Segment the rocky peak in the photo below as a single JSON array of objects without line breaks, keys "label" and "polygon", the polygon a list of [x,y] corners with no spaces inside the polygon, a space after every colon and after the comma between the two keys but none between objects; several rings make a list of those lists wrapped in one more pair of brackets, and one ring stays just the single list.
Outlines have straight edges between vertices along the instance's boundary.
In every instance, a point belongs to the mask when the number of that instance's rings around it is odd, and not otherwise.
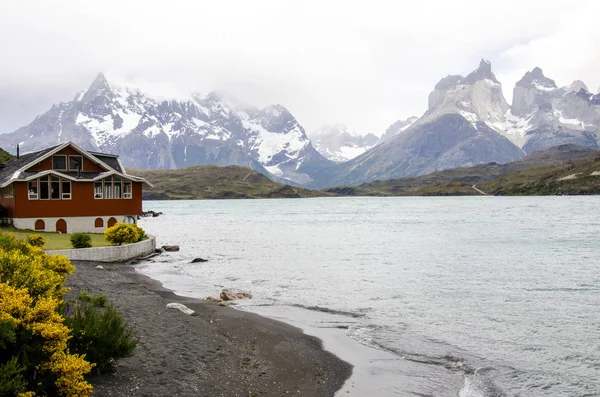
[{"label": "rocky peak", "polygon": [[92,100],[96,97],[105,94],[103,95],[115,96],[110,94],[112,93],[112,89],[108,81],[103,73],[99,73],[85,93],[81,98],[82,102],[86,103]]},{"label": "rocky peak", "polygon": [[290,122],[297,123],[293,115],[282,105],[277,104],[275,105],[270,105],[263,109],[260,113],[261,118],[263,127],[270,131],[282,132],[285,128]]},{"label": "rocky peak", "polygon": [[521,87],[531,88],[530,87],[544,90],[557,88],[555,81],[551,79],[546,77],[543,73],[542,68],[536,67],[531,71],[526,72],[524,76],[516,84]]},{"label": "rocky peak", "polygon": [[553,103],[561,97],[565,90],[557,88],[555,81],[545,76],[541,68],[536,67],[531,71],[526,72],[524,76],[517,82],[513,91],[513,102],[511,108],[512,114],[518,116],[524,116],[539,110],[547,110],[553,108]]},{"label": "rocky peak", "polygon": [[434,89],[437,90],[447,90],[456,86],[462,81],[464,77],[460,75],[448,75],[440,80],[435,86]]},{"label": "rocky peak", "polygon": [[473,84],[480,80],[490,80],[494,82],[499,84],[499,82],[496,78],[492,71],[491,66],[491,62],[487,60],[483,59],[480,62],[479,67],[475,71],[471,72],[468,76],[463,79],[462,84]]},{"label": "rocky peak", "polygon": [[585,83],[583,81],[579,80],[575,80],[572,84],[565,88],[569,91],[575,92],[577,93],[582,90],[589,92],[589,90]]},{"label": "rocky peak", "polygon": [[311,140],[316,150],[328,159],[338,163],[347,161],[358,156],[374,146],[379,142],[379,138],[373,134],[368,134],[363,136],[349,129],[343,124],[338,123],[333,125],[324,125],[311,134]]},{"label": "rocky peak", "polygon": [[466,118],[473,123],[478,121],[491,122],[499,122],[509,108],[503,95],[501,85],[494,75],[489,61],[482,59],[477,69],[472,72],[466,77],[455,75],[448,76],[439,82],[429,96],[429,109],[423,117],[427,120],[433,119],[445,114],[459,114]]},{"label": "rocky peak", "polygon": [[418,120],[418,117],[408,117],[406,120],[399,120],[394,123],[388,127],[385,133],[381,138],[381,142],[388,140],[406,130],[407,129]]}]

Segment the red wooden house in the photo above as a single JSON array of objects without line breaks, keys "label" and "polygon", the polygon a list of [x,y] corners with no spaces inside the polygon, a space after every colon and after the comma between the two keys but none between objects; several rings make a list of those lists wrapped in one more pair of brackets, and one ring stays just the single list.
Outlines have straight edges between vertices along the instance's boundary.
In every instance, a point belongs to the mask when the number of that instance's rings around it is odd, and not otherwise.
[{"label": "red wooden house", "polygon": [[117,222],[136,223],[137,216],[142,214],[142,186],[151,186],[145,179],[127,174],[118,157],[114,155],[86,151],[70,142],[39,151],[20,155],[0,165],[0,183],[1,193],[0,204],[7,209],[8,216],[16,228],[67,233],[76,232],[102,232]]}]

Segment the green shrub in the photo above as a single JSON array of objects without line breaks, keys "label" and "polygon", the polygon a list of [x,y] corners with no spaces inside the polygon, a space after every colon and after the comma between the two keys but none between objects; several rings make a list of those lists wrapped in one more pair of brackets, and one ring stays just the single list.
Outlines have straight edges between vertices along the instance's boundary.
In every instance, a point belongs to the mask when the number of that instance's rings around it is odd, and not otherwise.
[{"label": "green shrub", "polygon": [[32,234],[27,237],[26,241],[29,245],[37,247],[42,247],[45,245],[46,241],[45,237],[39,234]]},{"label": "green shrub", "polygon": [[27,383],[23,375],[25,368],[19,365],[17,356],[14,356],[4,364],[0,365],[0,396],[15,396],[26,391]]},{"label": "green shrub", "polygon": [[88,294],[86,290],[80,292],[79,296],[77,298],[78,301],[83,302],[89,303],[94,306],[96,307],[100,307],[102,308],[106,306],[108,302],[108,298],[104,295],[98,295],[96,296]]},{"label": "green shrub", "polygon": [[108,302],[105,296],[91,296],[84,292],[71,304],[67,306],[67,315],[65,323],[72,331],[72,337],[68,343],[70,351],[79,354],[85,354],[86,359],[97,366],[98,372],[105,372],[113,370],[116,359],[131,356],[138,342],[123,318],[112,303]]},{"label": "green shrub", "polygon": [[70,241],[73,247],[77,249],[80,248],[88,248],[92,246],[91,239],[91,238],[88,234],[84,233],[73,233],[70,238]]},{"label": "green shrub", "polygon": [[135,225],[120,222],[105,230],[104,235],[105,240],[109,242],[113,245],[117,245],[134,243],[140,240],[140,230],[143,234],[143,230]]}]

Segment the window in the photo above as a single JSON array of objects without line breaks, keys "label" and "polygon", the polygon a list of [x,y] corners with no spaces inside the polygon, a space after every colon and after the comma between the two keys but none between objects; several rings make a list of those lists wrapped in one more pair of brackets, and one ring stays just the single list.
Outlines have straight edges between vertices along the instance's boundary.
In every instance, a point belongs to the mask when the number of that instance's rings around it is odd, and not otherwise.
[{"label": "window", "polygon": [[42,200],[47,200],[50,198],[49,191],[49,183],[48,176],[44,176],[39,179],[39,188],[40,192],[39,197]]},{"label": "window", "polygon": [[113,198],[112,191],[112,179],[110,178],[105,178],[103,182],[104,182],[104,198],[107,199],[111,199]]},{"label": "window", "polygon": [[50,185],[51,189],[51,199],[56,200],[60,199],[60,178],[55,176],[51,176],[51,181]]},{"label": "window", "polygon": [[103,186],[102,181],[96,181],[94,184],[94,198],[97,199],[102,199],[103,197]]},{"label": "window", "polygon": [[39,193],[38,186],[38,181],[36,180],[34,181],[32,181],[28,182],[28,191],[29,199],[32,200],[37,200],[38,198],[38,191]]},{"label": "window", "polygon": [[117,178],[115,177],[113,181],[114,197],[116,199],[121,199],[122,197],[122,191],[121,178]]},{"label": "window", "polygon": [[39,219],[35,221],[35,230],[45,230],[45,222],[43,220]]},{"label": "window", "polygon": [[65,155],[54,155],[52,158],[52,169],[57,170],[66,170],[67,168],[67,156]]},{"label": "window", "polygon": [[64,199],[71,199],[71,182],[67,180],[61,178],[62,192],[61,198]]},{"label": "window", "polygon": [[123,189],[124,195],[123,193],[123,198],[127,199],[131,199],[132,197],[132,183],[130,182],[123,182]]},{"label": "window", "polygon": [[83,165],[82,156],[75,155],[71,155],[70,157],[69,155],[69,170],[72,171],[76,171],[81,170],[83,169]]},{"label": "window", "polygon": [[2,193],[4,198],[14,198],[14,189],[13,184],[10,185],[2,189]]},{"label": "window", "polygon": [[103,219],[101,218],[96,218],[94,223],[94,227],[97,228],[102,228],[104,225]]}]

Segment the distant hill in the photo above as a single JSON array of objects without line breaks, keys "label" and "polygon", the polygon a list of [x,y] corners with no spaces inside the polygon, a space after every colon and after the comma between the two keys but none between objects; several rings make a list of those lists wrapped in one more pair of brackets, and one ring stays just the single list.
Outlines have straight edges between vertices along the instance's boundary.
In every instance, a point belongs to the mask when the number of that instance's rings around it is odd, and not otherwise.
[{"label": "distant hill", "polygon": [[[559,173],[568,168],[570,164],[580,164],[575,160],[585,158],[584,163],[600,155],[598,149],[573,145],[561,145],[543,151],[535,152],[519,160],[505,164],[491,163],[469,167],[463,167],[440,171],[417,177],[402,178],[384,181],[377,181],[356,186],[330,188],[324,191],[333,194],[351,196],[414,196],[437,195],[477,195],[481,193],[474,189],[473,185],[489,194],[557,194],[550,188],[547,193],[540,187],[518,193],[518,183],[527,181],[528,185],[535,184],[537,178],[545,177],[555,172]],[[586,194],[576,193],[577,189],[572,185],[570,194]],[[584,187],[581,192],[587,191]]]},{"label": "distant hill", "polygon": [[238,166],[221,167],[208,165],[168,170],[150,170],[128,169],[128,173],[146,178],[154,187],[144,189],[143,198],[149,200],[192,199],[234,199],[257,198],[294,198],[326,196],[331,194],[287,185],[278,184],[265,176],[251,169]]},{"label": "distant hill", "polygon": [[594,156],[570,160],[563,163],[539,167],[505,175],[476,187],[489,194],[498,195],[595,195],[600,194],[600,153]]},{"label": "distant hill", "polygon": [[13,158],[14,156],[4,150],[5,149],[0,148],[0,163],[3,163]]}]

